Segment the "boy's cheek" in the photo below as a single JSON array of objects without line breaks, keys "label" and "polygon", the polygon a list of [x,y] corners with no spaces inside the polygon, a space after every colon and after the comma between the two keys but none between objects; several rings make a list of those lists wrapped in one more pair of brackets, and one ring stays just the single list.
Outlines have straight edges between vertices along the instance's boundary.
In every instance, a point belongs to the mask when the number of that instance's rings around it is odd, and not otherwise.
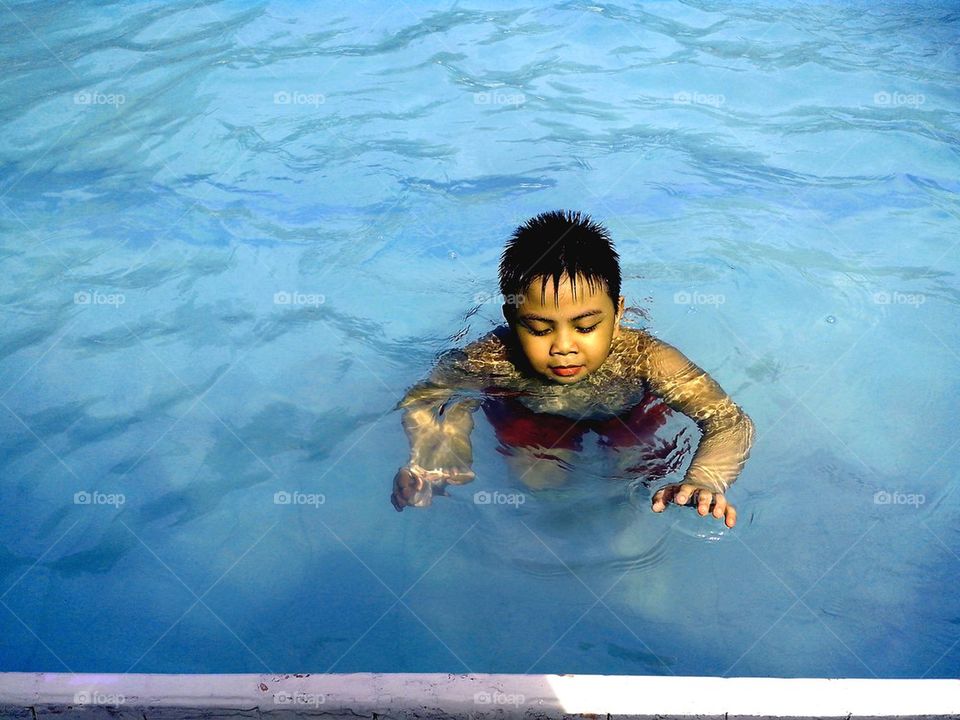
[{"label": "boy's cheek", "polygon": [[531,365],[538,368],[543,366],[542,356],[540,350],[535,343],[531,343],[528,339],[520,343],[521,347],[526,358]]}]

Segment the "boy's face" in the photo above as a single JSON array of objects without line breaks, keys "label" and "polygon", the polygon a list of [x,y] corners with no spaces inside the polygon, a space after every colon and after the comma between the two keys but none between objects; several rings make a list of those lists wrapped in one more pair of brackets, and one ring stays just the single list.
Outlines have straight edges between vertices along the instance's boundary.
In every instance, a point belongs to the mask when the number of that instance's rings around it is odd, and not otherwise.
[{"label": "boy's face", "polygon": [[585,279],[578,279],[575,297],[567,275],[560,278],[558,305],[554,300],[554,282],[548,278],[543,304],[541,301],[541,278],[536,278],[530,283],[514,316],[510,306],[504,305],[504,314],[511,326],[528,361],[536,372],[552,381],[564,384],[575,384],[601,366],[609,354],[612,339],[620,335],[620,321],[624,308],[624,299],[621,295],[616,308],[603,287],[590,288]]}]

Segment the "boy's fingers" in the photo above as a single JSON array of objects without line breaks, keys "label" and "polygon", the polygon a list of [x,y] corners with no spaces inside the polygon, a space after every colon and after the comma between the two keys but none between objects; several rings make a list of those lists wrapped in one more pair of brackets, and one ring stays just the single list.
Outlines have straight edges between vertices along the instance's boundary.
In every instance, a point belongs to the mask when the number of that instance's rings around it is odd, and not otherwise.
[{"label": "boy's fingers", "polygon": [[400,513],[407,504],[407,496],[408,490],[407,486],[408,480],[407,473],[404,472],[405,468],[400,468],[397,473],[394,479],[394,488],[390,498],[392,505]]},{"label": "boy's fingers", "polygon": [[685,483],[679,486],[676,495],[676,504],[685,505],[693,498],[695,494],[700,488],[694,485]]},{"label": "boy's fingers", "polygon": [[666,485],[652,495],[652,511],[661,513],[672,500],[679,505],[695,504],[699,514],[705,516],[712,513],[715,518],[725,520],[726,526],[731,528],[735,525],[737,516],[735,507],[728,502],[724,494],[691,484],[675,485]]},{"label": "boy's fingers", "polygon": [[471,481],[475,478],[475,473],[471,470],[454,469],[450,474],[447,479],[448,482],[455,484],[464,484]]},{"label": "boy's fingers", "polygon": [[698,499],[697,506],[698,512],[702,517],[708,514],[712,503],[713,495],[710,491],[701,489],[698,494]]},{"label": "boy's fingers", "polygon": [[423,480],[418,476],[408,471],[404,471],[402,479],[404,491],[414,494],[423,487]]},{"label": "boy's fingers", "polygon": [[662,512],[665,506],[662,500],[663,494],[663,490],[658,491],[653,495],[651,507],[654,512]]},{"label": "boy's fingers", "polygon": [[727,527],[732,528],[735,524],[737,515],[735,507],[729,505],[726,510],[726,518],[725,523]]},{"label": "boy's fingers", "polygon": [[667,485],[654,493],[652,504],[652,509],[657,512],[663,511],[674,495],[676,491],[676,486]]},{"label": "boy's fingers", "polygon": [[395,496],[407,506],[424,487],[424,480],[416,473],[409,468],[405,467],[399,470],[395,479]]}]

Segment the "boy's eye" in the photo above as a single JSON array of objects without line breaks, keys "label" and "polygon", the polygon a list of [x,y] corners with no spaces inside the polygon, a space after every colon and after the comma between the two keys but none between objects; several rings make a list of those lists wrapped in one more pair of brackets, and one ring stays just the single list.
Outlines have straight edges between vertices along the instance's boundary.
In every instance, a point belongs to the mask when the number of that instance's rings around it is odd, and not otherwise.
[{"label": "boy's eye", "polygon": [[[527,325],[527,329],[533,336],[541,336],[545,335],[550,332],[550,329],[540,330],[536,330],[528,326]],[[596,323],[595,325],[588,327],[576,327],[577,331],[583,334],[589,333],[596,329],[600,323]]]}]

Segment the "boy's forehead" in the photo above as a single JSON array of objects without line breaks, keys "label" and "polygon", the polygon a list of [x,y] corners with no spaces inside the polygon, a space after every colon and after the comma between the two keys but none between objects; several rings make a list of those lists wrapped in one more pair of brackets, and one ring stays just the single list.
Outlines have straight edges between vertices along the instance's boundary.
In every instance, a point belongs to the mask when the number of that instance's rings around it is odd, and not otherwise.
[{"label": "boy's forehead", "polygon": [[547,308],[556,308],[560,306],[595,304],[607,297],[603,281],[594,281],[592,288],[585,277],[578,277],[574,288],[565,274],[560,280],[558,294],[557,285],[552,277],[547,277],[545,287],[543,278],[534,278],[528,285],[523,304],[528,307]]}]

